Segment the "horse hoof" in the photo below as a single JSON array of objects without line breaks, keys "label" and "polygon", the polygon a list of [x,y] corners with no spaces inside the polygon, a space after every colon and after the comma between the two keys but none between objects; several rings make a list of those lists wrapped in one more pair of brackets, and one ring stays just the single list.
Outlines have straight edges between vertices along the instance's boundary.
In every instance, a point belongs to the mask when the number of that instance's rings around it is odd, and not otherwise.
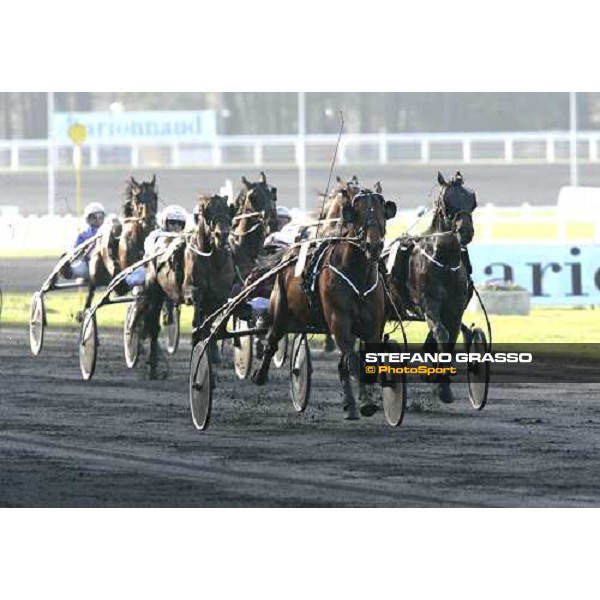
[{"label": "horse hoof", "polygon": [[449,384],[438,384],[438,397],[440,401],[446,404],[450,404],[454,402],[454,396],[452,392]]},{"label": "horse hoof", "polygon": [[268,377],[266,375],[262,374],[260,370],[256,370],[253,374],[252,377],[252,382],[259,386],[265,385],[267,381]]},{"label": "horse hoof", "polygon": [[378,406],[374,403],[368,403],[361,405],[360,410],[361,415],[365,417],[370,417],[374,415],[378,410]]},{"label": "horse hoof", "polygon": [[336,347],[336,345],[334,341],[331,337],[327,337],[325,341],[324,350],[325,353],[330,353],[335,351]]},{"label": "horse hoof", "polygon": [[344,419],[350,421],[359,420],[359,414],[355,404],[350,406],[345,406],[344,409]]}]

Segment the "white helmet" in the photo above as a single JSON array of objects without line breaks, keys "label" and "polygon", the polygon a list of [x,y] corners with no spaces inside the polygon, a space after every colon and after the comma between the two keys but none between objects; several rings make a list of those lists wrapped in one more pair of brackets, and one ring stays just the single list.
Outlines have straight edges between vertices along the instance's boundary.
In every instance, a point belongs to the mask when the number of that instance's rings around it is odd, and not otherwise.
[{"label": "white helmet", "polygon": [[290,211],[287,207],[283,206],[277,206],[277,217],[280,218],[285,218],[291,220],[292,218]]},{"label": "white helmet", "polygon": [[167,226],[167,222],[180,222],[185,227],[187,220],[187,211],[179,205],[170,205],[163,210],[161,217],[161,226],[164,230]]},{"label": "white helmet", "polygon": [[105,215],[106,213],[105,209],[103,205],[97,202],[94,202],[89,204],[85,207],[83,216],[86,221],[91,215],[99,213]]}]

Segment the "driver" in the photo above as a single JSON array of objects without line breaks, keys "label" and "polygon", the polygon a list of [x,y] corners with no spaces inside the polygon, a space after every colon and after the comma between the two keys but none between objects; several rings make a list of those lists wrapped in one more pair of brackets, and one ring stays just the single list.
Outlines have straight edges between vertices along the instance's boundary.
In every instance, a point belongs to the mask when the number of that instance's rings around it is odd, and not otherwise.
[{"label": "driver", "polygon": [[[145,258],[146,258],[168,246],[168,241],[185,230],[188,216],[186,210],[178,205],[169,205],[162,213],[158,221],[160,227],[149,234],[146,239],[144,244]],[[141,266],[126,277],[126,281],[131,289],[144,285],[146,270],[145,266]]]},{"label": "driver", "polygon": [[[89,204],[85,207],[83,216],[86,228],[78,234],[74,246],[76,247],[90,239],[96,235],[99,229],[104,223],[106,212],[104,206],[98,202],[94,202]],[[73,279],[82,278],[86,280],[89,279],[89,259],[92,249],[91,247],[85,255],[69,264],[66,265],[62,271],[63,276],[67,279]]]}]

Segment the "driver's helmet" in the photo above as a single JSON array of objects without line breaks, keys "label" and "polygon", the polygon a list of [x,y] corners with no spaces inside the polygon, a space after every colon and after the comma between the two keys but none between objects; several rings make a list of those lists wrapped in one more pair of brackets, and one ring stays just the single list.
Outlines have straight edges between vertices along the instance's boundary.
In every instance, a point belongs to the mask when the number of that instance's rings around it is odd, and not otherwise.
[{"label": "driver's helmet", "polygon": [[291,222],[292,218],[290,210],[284,206],[277,206],[277,217],[280,227],[280,228]]},{"label": "driver's helmet", "polygon": [[185,229],[187,221],[187,211],[182,207],[178,205],[169,205],[162,213],[160,226],[165,231],[170,231],[173,226],[180,226],[181,230]]},{"label": "driver's helmet", "polygon": [[92,217],[96,218],[100,216],[105,217],[106,213],[105,209],[103,205],[97,202],[94,202],[87,205],[84,210],[83,216],[85,221],[89,224]]}]

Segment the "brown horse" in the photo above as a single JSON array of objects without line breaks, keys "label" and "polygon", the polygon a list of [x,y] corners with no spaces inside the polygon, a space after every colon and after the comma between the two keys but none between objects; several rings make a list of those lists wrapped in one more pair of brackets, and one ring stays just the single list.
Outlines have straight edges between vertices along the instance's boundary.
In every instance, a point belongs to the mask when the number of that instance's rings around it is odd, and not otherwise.
[{"label": "brown horse", "polygon": [[[228,206],[226,197],[201,195],[198,200],[198,219],[194,230],[191,234],[166,234],[166,253],[149,263],[146,271],[143,304],[137,315],[143,315],[143,337],[150,339],[150,351],[148,362],[150,379],[168,376],[168,362],[159,345],[160,321],[161,309],[166,298],[176,305],[185,303],[194,307],[193,323],[194,327],[193,344],[197,343],[201,336],[199,328],[205,317],[227,301],[234,279],[233,257],[228,241],[231,225],[233,207]],[[159,362],[167,366],[161,370]]]},{"label": "brown horse", "polygon": [[[85,309],[90,308],[96,288],[102,286],[108,285],[117,274],[142,258],[144,254],[144,242],[147,236],[156,226],[156,216],[158,208],[158,196],[156,188],[156,176],[149,182],[138,183],[132,176],[127,182],[125,194],[126,198],[123,210],[123,222],[115,219],[104,227],[104,233],[92,251],[89,264],[90,279],[88,285],[88,294],[86,300]],[[127,285],[123,284],[117,291],[121,293],[127,293]]]},{"label": "brown horse", "polygon": [[[351,369],[358,376],[358,363],[355,345],[357,338],[365,342],[381,342],[385,320],[384,291],[382,276],[379,270],[379,261],[385,234],[386,220],[395,216],[396,206],[393,202],[386,202],[381,194],[362,189],[344,206],[342,212],[343,225],[349,229],[347,239],[328,243],[316,274],[316,286],[313,298],[303,285],[301,278],[295,277],[295,267],[291,266],[278,274],[270,301],[269,318],[271,324],[267,337],[267,345],[261,366],[252,378],[260,386],[267,381],[270,362],[283,335],[290,330],[304,330],[310,327],[324,328],[333,334],[341,354],[338,368],[343,389],[345,418],[353,420],[359,417],[350,382]],[[361,383],[360,390],[360,413],[370,417],[378,408],[373,398],[371,389]],[[320,308],[317,316],[313,310],[316,304]],[[305,268],[304,277],[310,276]]]},{"label": "brown horse", "polygon": [[278,230],[276,203],[277,198],[276,189],[268,184],[265,173],[261,172],[258,182],[252,183],[242,176],[243,187],[235,201],[236,215],[233,220],[234,226],[231,232],[233,254],[237,273],[240,280],[244,281],[256,265],[256,259],[264,254],[264,241],[269,234]]},{"label": "brown horse", "polygon": [[235,270],[232,251],[229,241],[233,214],[236,208],[228,203],[228,198],[216,195],[208,196],[201,195],[198,199],[197,224],[185,253],[185,278],[183,288],[186,303],[193,304],[194,308],[193,327],[194,325],[193,346],[199,341],[201,334],[199,328],[205,317],[224,304],[229,297],[235,278]]}]

